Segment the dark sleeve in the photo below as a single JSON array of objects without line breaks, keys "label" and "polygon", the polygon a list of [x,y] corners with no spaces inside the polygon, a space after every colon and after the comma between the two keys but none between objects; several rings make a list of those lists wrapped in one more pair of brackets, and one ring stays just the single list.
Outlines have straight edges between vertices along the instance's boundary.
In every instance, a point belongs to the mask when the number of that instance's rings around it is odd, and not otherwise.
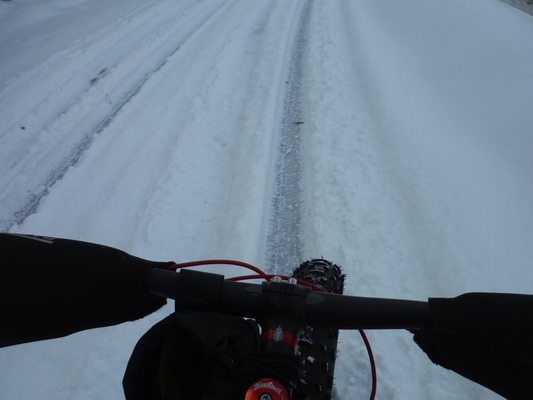
[{"label": "dark sleeve", "polygon": [[22,343],[60,337],[82,330],[113,325],[141,318],[153,312],[166,303],[166,299],[150,295],[143,286],[144,280],[149,271],[154,268],[166,268],[173,263],[153,262],[134,257],[122,251],[101,245],[64,239],[10,234],[0,234],[0,347]]},{"label": "dark sleeve", "polygon": [[486,387],[508,399],[533,399],[533,386],[531,382],[533,375],[533,296],[529,295],[485,293],[470,293],[451,299],[436,298],[429,300],[430,311],[435,327],[418,331],[414,338],[417,343],[427,354],[432,361]]}]

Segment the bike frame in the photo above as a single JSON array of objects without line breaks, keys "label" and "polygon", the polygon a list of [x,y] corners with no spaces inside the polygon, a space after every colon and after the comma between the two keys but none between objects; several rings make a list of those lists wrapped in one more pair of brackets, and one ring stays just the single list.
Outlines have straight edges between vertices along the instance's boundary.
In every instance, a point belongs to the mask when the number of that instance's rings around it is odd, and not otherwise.
[{"label": "bike frame", "polygon": [[[339,329],[412,329],[428,328],[432,326],[428,303],[419,301],[361,297],[343,295],[314,291],[309,287],[298,284],[295,278],[284,281],[279,277],[260,284],[227,281],[222,275],[184,269],[179,272],[155,269],[147,276],[146,287],[150,293],[175,300],[176,312],[199,312],[214,311],[230,315],[254,319],[261,327],[261,352],[281,356],[296,356],[298,336],[308,327]],[[244,400],[268,400],[289,399],[288,390],[275,379],[267,378],[252,383]]]}]

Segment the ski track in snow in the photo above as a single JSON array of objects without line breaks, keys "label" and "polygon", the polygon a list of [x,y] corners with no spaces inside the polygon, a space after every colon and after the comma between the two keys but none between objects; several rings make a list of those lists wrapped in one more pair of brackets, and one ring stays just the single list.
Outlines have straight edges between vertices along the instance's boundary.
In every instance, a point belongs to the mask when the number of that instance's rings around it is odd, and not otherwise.
[{"label": "ski track in snow", "polygon": [[292,270],[302,261],[301,226],[301,212],[302,192],[301,181],[302,171],[300,149],[300,138],[302,127],[302,98],[303,94],[301,89],[303,76],[304,55],[309,21],[312,5],[312,0],[307,0],[302,6],[297,23],[297,28],[294,45],[290,47],[291,51],[289,71],[286,83],[286,90],[280,134],[279,154],[275,172],[273,196],[271,209],[269,232],[267,239],[267,251],[266,264],[276,273],[290,275]]},{"label": "ski track in snow", "polygon": [[[6,145],[18,150],[25,150],[26,154],[12,154],[23,159],[5,160],[1,172],[4,177],[0,182],[1,191],[9,196],[0,196],[4,216],[0,214],[0,231],[8,231],[13,225],[22,223],[28,216],[34,213],[42,197],[46,195],[50,187],[65,174],[69,167],[74,165],[90,145],[94,135],[102,132],[113,120],[120,111],[140,90],[147,80],[164,66],[169,58],[203,25],[226,3],[221,2],[213,7],[200,7],[192,5],[184,10],[178,9],[177,15],[162,24],[158,17],[152,33],[146,36],[146,30],[140,28],[151,22],[149,18],[162,12],[144,13],[134,23],[121,21],[126,27],[116,30],[121,33],[115,43],[119,42],[132,31],[142,32],[133,44],[121,49],[124,53],[115,64],[102,69],[82,88],[77,88],[81,93],[57,115],[52,115],[29,128],[34,132],[33,137],[22,138],[18,135],[13,135],[14,131],[27,124],[22,117],[13,117],[5,124],[12,129],[7,129],[5,136],[9,141],[14,137],[17,143]],[[57,107],[57,99],[64,95],[71,85],[78,85],[71,76],[63,85],[59,94],[43,92],[46,96],[36,108],[40,111],[50,103]],[[101,51],[101,37],[93,46],[83,52],[87,63]],[[58,64],[65,55],[54,57],[42,68],[49,72],[59,68]],[[36,75],[29,78],[30,84],[36,84],[45,75],[39,70]],[[7,101],[12,101],[13,92],[20,88],[10,88],[5,91]],[[37,139],[37,145],[26,149],[20,144],[21,139],[26,144]],[[47,149],[43,150],[42,141],[48,141]],[[65,57],[77,57],[77,50]],[[127,52],[135,45],[134,52]],[[22,194],[13,198],[12,193]],[[56,136],[52,134],[58,131],[62,132]],[[86,74],[86,69],[80,72]]]},{"label": "ski track in snow", "polygon": [[[467,291],[531,292],[533,167],[531,129],[533,30],[532,19],[495,0],[431,2],[412,0],[384,5],[373,0],[301,1],[210,0],[99,2],[97,13],[86,0],[0,1],[0,19],[10,10],[22,19],[13,26],[2,25],[13,44],[0,43],[15,60],[0,70],[0,230],[86,240],[116,247],[146,259],[183,261],[212,258],[237,259],[285,273],[295,258],[324,257],[342,266],[347,274],[346,294],[426,300],[430,296],[454,296]],[[170,305],[138,322],[0,350],[0,397],[12,399],[122,399],[121,378],[134,343],[149,327],[172,311]],[[497,399],[496,395],[444,369],[434,366],[412,341],[409,332],[368,332],[378,365],[378,399]],[[370,372],[364,347],[355,332],[341,332],[335,387],[340,399],[369,398]],[[283,233],[291,232],[287,249],[271,246]],[[241,271],[224,267],[220,272],[231,276]],[[289,229],[276,223],[290,220]]]}]

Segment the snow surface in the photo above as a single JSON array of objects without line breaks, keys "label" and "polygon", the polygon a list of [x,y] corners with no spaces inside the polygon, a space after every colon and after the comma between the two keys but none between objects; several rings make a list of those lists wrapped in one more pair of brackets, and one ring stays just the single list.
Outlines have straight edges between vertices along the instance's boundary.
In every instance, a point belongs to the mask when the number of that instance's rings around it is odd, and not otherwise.
[{"label": "snow surface", "polygon": [[[147,259],[183,261],[211,258],[239,259],[273,271],[267,256],[274,215],[272,208],[280,159],[281,126],[286,116],[291,64],[303,13],[310,10],[298,78],[303,124],[299,124],[300,254],[306,258],[322,256],[343,266],[348,278],[346,293],[367,296],[408,298],[418,300],[473,291],[533,293],[533,112],[533,18],[495,0],[313,1],[171,0],[10,0],[0,4],[0,230],[71,238],[106,244]],[[170,306],[138,322],[78,333],[61,339],[0,349],[0,399],[122,399],[121,377],[134,344],[144,331],[172,310]],[[498,399],[497,395],[431,363],[404,331],[368,331],[378,363],[378,399]],[[355,332],[342,332],[336,378],[338,399],[366,399],[370,391],[368,361],[361,341]],[[234,275],[240,272],[227,267],[222,273]]]}]

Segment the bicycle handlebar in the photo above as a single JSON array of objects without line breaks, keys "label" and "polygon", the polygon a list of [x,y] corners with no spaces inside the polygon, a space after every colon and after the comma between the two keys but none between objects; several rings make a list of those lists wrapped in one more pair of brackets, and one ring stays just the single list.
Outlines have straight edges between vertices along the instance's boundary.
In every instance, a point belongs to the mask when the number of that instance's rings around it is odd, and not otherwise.
[{"label": "bicycle handlebar", "polygon": [[405,300],[349,296],[313,291],[300,285],[280,283],[276,286],[274,282],[266,282],[261,285],[257,284],[227,281],[221,275],[184,269],[178,272],[157,269],[153,269],[149,274],[146,281],[147,290],[154,295],[173,299],[190,309],[215,311],[248,318],[256,318],[260,315],[262,298],[267,287],[272,291],[303,298],[303,307],[305,322],[317,328],[326,327],[336,329],[409,329],[430,328],[433,324],[430,315],[428,302]]}]

